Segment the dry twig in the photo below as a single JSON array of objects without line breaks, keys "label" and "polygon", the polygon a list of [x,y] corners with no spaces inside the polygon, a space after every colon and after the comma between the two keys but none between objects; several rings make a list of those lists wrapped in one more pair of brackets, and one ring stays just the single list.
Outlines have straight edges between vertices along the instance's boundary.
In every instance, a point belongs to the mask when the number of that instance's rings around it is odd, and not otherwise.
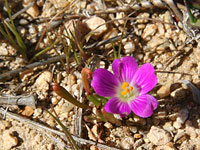
[{"label": "dry twig", "polygon": [[[0,75],[0,81],[3,81],[12,79],[12,77],[17,76],[19,73],[29,69],[33,69],[32,68],[44,65],[49,64],[56,62],[60,60],[60,58],[62,59],[66,59],[66,55],[64,54],[62,55],[53,57],[46,60],[42,60],[38,62],[33,63],[23,67],[15,70],[9,71]],[[114,37],[109,39],[98,42],[96,42],[83,48],[85,50],[86,50],[99,47],[99,46],[104,45],[108,43],[113,43],[111,42],[119,41],[121,39],[121,35]],[[125,38],[131,34],[132,33],[125,34],[123,38]]]},{"label": "dry twig", "polygon": [[[22,122],[27,123],[36,129],[40,131],[46,130],[47,131],[55,134],[60,136],[64,138],[66,138],[64,133],[60,131],[58,131],[54,129],[50,128],[39,123],[23,117],[14,113],[7,111],[6,112],[6,117],[8,117],[16,120]],[[94,142],[95,141],[88,140],[74,136],[73,135],[71,136],[75,139],[74,140],[82,144],[86,144],[95,145],[100,148],[112,150],[120,150],[117,148],[109,147],[109,146],[102,144]],[[0,108],[0,112],[1,114],[5,114],[5,110],[2,108]]]},{"label": "dry twig", "polygon": [[36,108],[36,103],[37,103],[35,99],[35,96],[31,95],[27,95],[29,96],[1,96],[0,99],[0,105],[4,104],[13,105],[22,105],[29,106],[33,108]]}]

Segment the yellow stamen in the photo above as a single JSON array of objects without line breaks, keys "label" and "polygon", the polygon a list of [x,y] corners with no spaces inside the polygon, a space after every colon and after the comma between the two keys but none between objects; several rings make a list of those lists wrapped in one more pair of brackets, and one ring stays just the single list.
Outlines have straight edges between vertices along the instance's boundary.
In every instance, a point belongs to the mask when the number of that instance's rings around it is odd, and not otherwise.
[{"label": "yellow stamen", "polygon": [[134,88],[127,83],[128,82],[123,82],[121,87],[122,91],[121,89],[121,95],[124,96],[131,92],[133,89]]},{"label": "yellow stamen", "polygon": [[122,89],[124,89],[130,85],[126,82],[123,82],[121,88]]},{"label": "yellow stamen", "polygon": [[125,95],[131,91],[127,88],[125,88],[121,93],[121,95]]},{"label": "yellow stamen", "polygon": [[129,86],[131,92],[133,89],[133,87],[131,86]]},{"label": "yellow stamen", "polygon": [[126,95],[125,91],[121,91],[121,95],[124,95],[122,96]]},{"label": "yellow stamen", "polygon": [[131,91],[127,88],[126,87],[125,92],[126,94],[130,92]]}]

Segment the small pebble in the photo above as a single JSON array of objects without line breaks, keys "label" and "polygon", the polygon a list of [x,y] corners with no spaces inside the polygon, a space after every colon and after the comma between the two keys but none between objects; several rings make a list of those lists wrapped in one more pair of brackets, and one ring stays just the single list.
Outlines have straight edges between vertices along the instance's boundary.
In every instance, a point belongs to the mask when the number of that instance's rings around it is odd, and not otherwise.
[{"label": "small pebble", "polygon": [[0,145],[4,147],[2,148],[5,150],[10,150],[10,149],[18,144],[18,138],[12,135],[9,130],[5,130],[3,133],[2,137],[3,141],[2,145]]},{"label": "small pebble", "polygon": [[173,141],[174,139],[174,143],[175,142],[181,138],[181,137],[185,135],[185,134],[184,130],[178,130],[178,131],[174,137]]},{"label": "small pebble", "polygon": [[129,129],[131,132],[135,134],[137,131],[137,127],[131,126],[130,125]]},{"label": "small pebble", "polygon": [[52,104],[54,105],[58,104],[59,100],[58,98],[54,97],[52,97],[51,100]]},{"label": "small pebble", "polygon": [[[95,16],[92,17],[85,21],[85,22],[90,30],[93,31],[94,31],[93,37],[96,39],[100,37],[105,31],[107,31],[108,28],[107,27],[105,24],[105,20],[99,17]],[[102,25],[103,24],[105,25]]]},{"label": "small pebble", "polygon": [[166,83],[165,85],[161,86],[161,87],[157,92],[157,93],[160,98],[163,98],[170,95],[170,92],[171,82]]},{"label": "small pebble", "polygon": [[1,120],[0,123],[0,130],[4,130],[10,128],[11,126],[11,122],[5,120]]},{"label": "small pebble", "polygon": [[163,125],[163,129],[164,129],[169,132],[171,132],[175,130],[173,126],[172,127],[172,122],[167,122]]},{"label": "small pebble", "polygon": [[178,114],[178,116],[176,120],[178,122],[182,124],[184,124],[187,119],[189,115],[189,113],[188,109],[184,108],[180,110]]},{"label": "small pebble", "polygon": [[141,134],[135,133],[134,136],[135,139],[139,139],[143,136]]},{"label": "small pebble", "polygon": [[[139,18],[149,18],[150,14],[146,12],[145,13],[141,13],[136,16]],[[145,19],[137,19],[136,22],[140,24],[145,23],[147,23],[149,21]]]},{"label": "small pebble", "polygon": [[155,33],[157,29],[157,26],[154,24],[147,24],[146,28],[144,30],[142,35],[140,36],[144,39],[145,39],[149,36],[153,36]]},{"label": "small pebble", "polygon": [[123,139],[122,137],[121,144],[122,148],[125,149],[132,149],[134,145],[134,138],[132,137],[124,137]]},{"label": "small pebble", "polygon": [[158,69],[162,69],[163,67],[164,66],[160,63],[157,63],[156,66]]},{"label": "small pebble", "polygon": [[168,143],[172,138],[170,134],[166,131],[162,129],[155,126],[152,126],[148,134],[147,135],[148,138],[153,144],[158,145],[164,145]]},{"label": "small pebble", "polygon": [[182,125],[180,122],[175,121],[173,124],[173,127],[177,129],[180,129]]},{"label": "small pebble", "polygon": [[28,20],[24,19],[20,19],[19,24],[23,25],[27,25],[29,23]]},{"label": "small pebble", "polygon": [[112,124],[108,122],[107,121],[104,125],[105,127],[109,129],[113,128]]},{"label": "small pebble", "polygon": [[62,112],[65,112],[63,113],[68,112],[70,111],[76,106],[71,103],[66,101],[62,106]]},{"label": "small pebble", "polygon": [[31,17],[35,18],[39,16],[39,10],[36,4],[34,5],[26,11]]},{"label": "small pebble", "polygon": [[164,150],[176,150],[176,148],[175,148],[173,143],[171,142],[170,142],[166,144]]},{"label": "small pebble", "polygon": [[137,140],[134,144],[134,149],[135,149],[140,146],[143,142],[143,139],[141,139]]},{"label": "small pebble", "polygon": [[125,51],[125,54],[129,54],[133,52],[135,49],[135,45],[133,41],[127,41],[129,42],[125,43],[124,47]]},{"label": "small pebble", "polygon": [[170,96],[177,99],[181,99],[185,98],[186,94],[184,89],[182,87],[180,88],[179,88],[170,93]]},{"label": "small pebble", "polygon": [[34,118],[36,118],[42,114],[42,108],[36,108],[34,111],[34,115],[33,113]]}]

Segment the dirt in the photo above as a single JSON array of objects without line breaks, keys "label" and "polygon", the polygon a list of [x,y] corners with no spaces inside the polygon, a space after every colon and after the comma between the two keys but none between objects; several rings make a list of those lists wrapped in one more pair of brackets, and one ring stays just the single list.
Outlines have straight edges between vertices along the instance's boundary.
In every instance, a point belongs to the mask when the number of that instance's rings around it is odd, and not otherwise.
[{"label": "dirt", "polygon": [[[195,98],[191,89],[182,82],[188,80],[196,89],[196,93],[199,93],[200,84],[199,79],[200,64],[199,61],[200,51],[197,39],[192,40],[184,26],[184,22],[179,21],[173,13],[165,7],[159,8],[155,6],[150,9],[144,8],[134,11],[129,7],[128,0],[123,2],[119,1],[111,1],[105,0],[105,4],[98,1],[93,2],[89,1],[82,1],[78,2],[74,5],[72,1],[61,0],[57,1],[51,0],[37,0],[36,4],[27,11],[20,14],[14,21],[16,27],[27,47],[29,61],[25,60],[13,46],[11,46],[3,37],[0,44],[0,71],[2,75],[10,71],[26,67],[31,64],[39,62],[64,54],[66,45],[70,47],[70,52],[69,63],[64,59],[64,64],[58,59],[52,63],[48,63],[37,66],[33,68],[25,69],[14,75],[10,74],[7,79],[3,79],[0,83],[0,94],[7,97],[23,95],[35,95],[37,103],[36,107],[28,106],[1,104],[1,110],[0,131],[0,149],[4,150],[9,149],[15,150],[38,149],[38,150],[71,149],[71,146],[63,135],[43,128],[47,127],[58,131],[62,131],[62,129],[53,118],[49,115],[45,109],[56,112],[57,116],[68,129],[70,133],[76,137],[75,139],[80,149],[103,150],[121,149],[154,150],[196,150],[200,149],[200,115],[199,96]],[[115,122],[109,121],[105,122],[96,118],[100,109],[87,99],[87,94],[82,85],[81,70],[85,67],[89,68],[93,71],[98,68],[105,68],[111,71],[111,66],[114,59],[113,45],[118,53],[121,45],[121,51],[120,56],[131,56],[135,57],[139,65],[150,63],[154,66],[158,80],[158,85],[149,93],[158,99],[159,105],[150,118],[141,118],[132,113],[126,117],[122,118],[118,115],[115,115]],[[62,86],[81,102],[93,107],[92,110],[78,108],[57,95],[52,88],[53,81]],[[91,29],[98,24],[108,23],[97,30],[96,34],[90,35],[83,41],[84,56],[76,46],[72,50],[67,34],[71,28],[79,43],[90,29],[86,28],[88,21]],[[22,2],[12,1],[10,4],[13,15],[31,2],[26,1]],[[59,40],[50,50],[41,55],[31,62],[30,61],[38,51],[50,46],[55,40]],[[45,33],[43,38],[41,38],[45,27],[56,14],[54,25]],[[127,37],[115,39],[117,41],[105,42],[103,41],[122,34]],[[7,17],[6,11],[2,10],[3,17]],[[8,113],[11,112],[18,115],[16,118]],[[80,62],[77,63],[75,55],[76,53]],[[128,16],[130,19],[124,18],[120,20],[119,18]],[[41,37],[40,43],[37,49],[36,46]],[[97,47],[91,44],[97,43]],[[122,9],[123,6],[128,9]],[[96,16],[92,13],[96,12]],[[99,42],[103,42],[100,46]],[[118,7],[118,9],[111,9]]]}]

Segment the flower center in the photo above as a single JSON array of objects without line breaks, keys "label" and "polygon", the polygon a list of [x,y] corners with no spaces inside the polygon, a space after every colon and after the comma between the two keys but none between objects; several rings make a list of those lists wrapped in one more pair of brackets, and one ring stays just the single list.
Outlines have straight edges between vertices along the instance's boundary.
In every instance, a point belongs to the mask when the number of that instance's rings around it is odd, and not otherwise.
[{"label": "flower center", "polygon": [[119,90],[119,97],[121,101],[128,102],[131,100],[132,100],[139,95],[138,90],[134,85],[130,85],[129,83],[125,82],[123,82],[120,89]]},{"label": "flower center", "polygon": [[129,95],[129,94],[133,89],[134,88],[127,83],[128,82],[123,82],[121,88],[121,95],[124,96]]}]

